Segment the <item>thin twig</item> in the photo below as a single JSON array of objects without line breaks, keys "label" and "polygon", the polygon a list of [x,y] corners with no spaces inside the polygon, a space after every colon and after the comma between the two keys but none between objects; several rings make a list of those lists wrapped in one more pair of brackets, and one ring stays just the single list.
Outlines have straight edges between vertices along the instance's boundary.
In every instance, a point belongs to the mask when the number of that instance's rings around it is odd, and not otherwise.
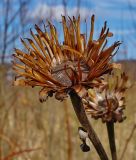
[{"label": "thin twig", "polygon": [[112,160],[117,160],[117,156],[116,149],[115,139],[114,126],[114,122],[107,122],[106,125],[107,123],[107,128],[109,141],[110,147],[112,158]]},{"label": "thin twig", "polygon": [[3,157],[5,158],[1,160],[9,160],[14,157],[17,156],[21,155],[19,154],[28,153],[34,151],[40,150],[42,148],[37,148],[33,149],[29,149],[21,150],[16,152],[12,152],[11,154],[6,157]]},{"label": "thin twig", "polygon": [[100,141],[90,123],[85,112],[84,107],[82,103],[81,99],[73,90],[69,93],[73,106],[74,109],[76,114],[79,121],[83,127],[83,128],[87,130],[89,139],[90,139],[94,146],[101,160],[108,160],[107,154],[106,153]]},{"label": "thin twig", "polygon": [[125,154],[128,147],[128,145],[133,136],[134,132],[136,128],[136,124],[135,123],[131,131],[129,136],[126,140],[123,150],[121,155],[120,160],[123,160]]}]

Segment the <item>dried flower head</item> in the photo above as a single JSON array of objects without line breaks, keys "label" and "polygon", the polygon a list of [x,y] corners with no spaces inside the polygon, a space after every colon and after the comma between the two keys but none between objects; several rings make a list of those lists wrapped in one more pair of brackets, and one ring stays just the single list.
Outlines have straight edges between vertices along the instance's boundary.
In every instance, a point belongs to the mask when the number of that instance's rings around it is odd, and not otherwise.
[{"label": "dried flower head", "polygon": [[[98,78],[102,75],[111,71],[113,67],[113,64],[109,62],[117,50],[120,44],[119,40],[109,47],[106,47],[107,41],[107,37],[111,37],[112,34],[107,27],[105,22],[100,34],[98,40],[93,40],[94,26],[94,14],[91,19],[91,27],[90,36],[87,43],[86,35],[80,33],[80,15],[76,20],[74,16],[72,20],[70,17],[66,20],[66,17],[62,16],[62,25],[63,27],[64,41],[62,45],[59,41],[57,31],[53,24],[52,25],[49,21],[48,24],[50,32],[49,34],[45,29],[44,33],[36,24],[35,27],[37,34],[34,34],[32,30],[30,30],[33,40],[26,38],[27,42],[21,39],[22,42],[27,51],[25,52],[19,49],[15,49],[15,62],[13,62],[13,67],[17,74],[15,82],[15,85],[26,85],[34,87],[35,86],[40,86],[43,88],[40,92],[40,100],[42,101],[46,100],[48,96],[52,96],[55,92],[55,99],[62,100],[66,97],[69,90],[74,89],[81,96],[85,93],[86,89],[91,87],[95,84],[91,81],[95,80],[99,82]],[[17,58],[22,64],[16,62]]]},{"label": "dried flower head", "polygon": [[103,86],[98,88],[90,89],[88,91],[88,96],[82,100],[85,105],[85,109],[88,114],[91,114],[92,117],[96,119],[101,118],[103,122],[110,122],[110,121],[114,122],[119,121],[117,122],[122,122],[125,118],[124,114],[123,116],[123,111],[125,108],[125,92],[128,87],[128,77],[118,69],[114,70],[113,70],[112,74],[105,77],[103,81]]}]

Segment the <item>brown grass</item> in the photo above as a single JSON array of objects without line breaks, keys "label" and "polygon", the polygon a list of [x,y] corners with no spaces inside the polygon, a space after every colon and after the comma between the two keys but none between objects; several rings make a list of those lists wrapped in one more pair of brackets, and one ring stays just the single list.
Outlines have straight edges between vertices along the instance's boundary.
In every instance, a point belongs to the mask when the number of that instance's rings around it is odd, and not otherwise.
[{"label": "brown grass", "polygon": [[[79,124],[74,113],[69,99],[63,103],[57,101],[53,98],[49,99],[46,103],[40,103],[38,99],[38,89],[15,87],[11,86],[11,81],[9,81],[9,76],[7,80],[7,71],[3,66],[0,69],[0,160],[6,160],[3,158],[14,153],[18,153],[22,151],[21,153],[13,157],[17,160],[41,160],[45,159],[50,160],[80,160],[99,159],[92,145],[91,146],[91,151],[87,153],[83,153],[80,149],[80,141],[77,130]],[[115,125],[117,149],[118,153],[118,157],[120,157],[127,139],[128,139],[131,132],[134,124],[136,120],[136,87],[135,85],[127,92],[127,104],[126,111],[127,119],[122,123],[118,123]],[[107,136],[105,124],[102,124],[101,121],[97,121],[90,119],[97,133],[109,154],[110,154]],[[124,160],[136,160],[136,131],[135,131],[129,143],[124,156]],[[10,157],[9,160],[14,159]]]}]

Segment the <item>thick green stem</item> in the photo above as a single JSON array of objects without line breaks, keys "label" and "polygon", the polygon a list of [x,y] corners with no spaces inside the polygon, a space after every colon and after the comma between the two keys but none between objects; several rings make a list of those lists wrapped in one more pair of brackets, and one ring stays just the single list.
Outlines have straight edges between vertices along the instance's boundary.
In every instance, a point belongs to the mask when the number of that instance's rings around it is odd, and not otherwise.
[{"label": "thick green stem", "polygon": [[79,121],[83,127],[83,128],[87,130],[89,139],[90,139],[94,146],[101,160],[108,160],[107,154],[106,153],[100,141],[92,127],[86,115],[81,99],[73,90],[69,93],[70,95],[70,96],[73,106],[74,109],[76,114]]},{"label": "thick green stem", "polygon": [[107,128],[109,141],[110,147],[112,158],[112,160],[117,160],[117,156],[116,149],[115,139],[114,126],[114,122],[107,122]]}]

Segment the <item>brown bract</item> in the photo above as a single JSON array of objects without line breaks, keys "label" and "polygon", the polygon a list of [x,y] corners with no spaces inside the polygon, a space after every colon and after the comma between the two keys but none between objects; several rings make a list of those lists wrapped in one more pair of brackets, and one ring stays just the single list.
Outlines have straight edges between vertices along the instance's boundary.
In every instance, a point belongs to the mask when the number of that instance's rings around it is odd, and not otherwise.
[{"label": "brown bract", "polygon": [[98,88],[90,89],[88,91],[88,96],[83,99],[83,104],[84,102],[86,112],[96,119],[101,118],[103,122],[122,122],[125,118],[123,111],[125,108],[125,93],[128,87],[129,87],[128,82],[128,77],[118,69],[116,71],[112,72],[112,74],[105,77],[102,83],[103,83],[103,86]]},{"label": "brown bract", "polygon": [[107,48],[106,46],[107,42],[107,37],[111,37],[112,35],[107,27],[105,22],[98,39],[93,41],[94,27],[94,14],[91,19],[91,26],[89,39],[87,41],[85,34],[81,34],[80,29],[80,16],[76,19],[74,16],[72,20],[69,16],[66,20],[66,17],[62,16],[62,25],[63,27],[64,41],[62,45],[59,41],[57,31],[55,27],[52,23],[48,22],[49,30],[49,34],[46,30],[42,31],[36,24],[35,27],[37,34],[34,34],[32,30],[29,31],[33,39],[26,38],[27,42],[21,39],[21,41],[25,48],[26,52],[15,48],[15,55],[14,53],[15,60],[13,63],[13,67],[17,74],[14,85],[26,85],[34,87],[35,86],[40,86],[43,88],[40,92],[40,100],[42,101],[46,100],[48,96],[52,96],[55,92],[55,97],[59,100],[63,100],[67,95],[67,94],[70,89],[74,89],[80,96],[84,96],[86,89],[87,89],[96,85],[99,85],[100,80],[99,79],[100,76],[111,71],[113,67],[112,63],[110,63],[111,57],[115,54],[120,43],[119,41]]}]

